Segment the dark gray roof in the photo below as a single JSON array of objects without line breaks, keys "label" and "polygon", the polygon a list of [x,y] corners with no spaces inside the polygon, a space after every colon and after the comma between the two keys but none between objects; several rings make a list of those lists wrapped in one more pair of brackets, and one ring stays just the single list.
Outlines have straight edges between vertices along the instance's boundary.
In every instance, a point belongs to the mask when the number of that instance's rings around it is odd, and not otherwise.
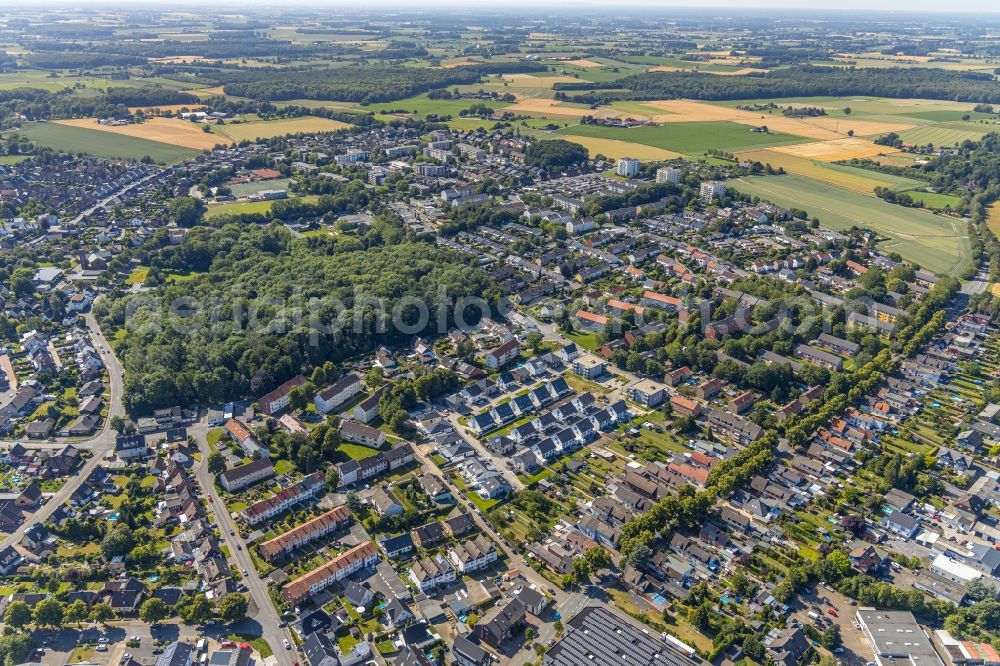
[{"label": "dark gray roof", "polygon": [[637,629],[632,623],[601,607],[586,607],[569,622],[569,632],[548,651],[543,662],[545,666],[579,666],[589,664],[625,664],[629,666],[688,666],[705,663],[696,656],[689,657],[676,650],[655,634]]}]

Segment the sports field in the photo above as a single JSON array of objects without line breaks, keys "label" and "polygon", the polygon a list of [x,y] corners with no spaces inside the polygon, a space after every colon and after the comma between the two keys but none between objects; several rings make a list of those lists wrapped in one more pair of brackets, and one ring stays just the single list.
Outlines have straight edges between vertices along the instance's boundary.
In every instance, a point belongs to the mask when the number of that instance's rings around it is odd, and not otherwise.
[{"label": "sports field", "polygon": [[886,203],[874,197],[847,190],[814,180],[794,175],[739,178],[728,182],[733,188],[746,194],[757,196],[787,208],[796,207],[806,210],[808,214],[819,218],[823,225],[836,230],[847,230],[854,226],[868,228],[889,239],[880,245],[884,250],[899,252],[904,258],[935,272],[958,276],[970,265],[970,245],[963,222],[921,210]]},{"label": "sports field", "polygon": [[117,126],[99,124],[96,119],[76,119],[55,121],[57,124],[143,139],[198,150],[211,150],[216,144],[228,143],[211,133],[207,133],[202,130],[203,125],[175,118],[154,117],[144,122]]},{"label": "sports field", "polygon": [[591,137],[636,143],[688,154],[698,154],[710,149],[717,149],[735,152],[802,142],[803,138],[776,132],[770,133],[754,132],[747,126],[718,120],[717,122],[697,122],[671,123],[655,126],[642,126],[631,128],[622,128],[587,125],[570,126],[560,132],[571,135]]},{"label": "sports field", "polygon": [[111,159],[115,158],[138,160],[147,155],[157,162],[176,163],[196,156],[200,151],[193,149],[126,135],[101,131],[87,127],[80,127],[52,122],[28,124],[18,132],[38,144],[57,150],[75,153],[86,153],[100,157]]},{"label": "sports field", "polygon": [[329,132],[346,128],[353,127],[346,123],[331,119],[312,116],[299,117],[269,121],[257,121],[241,123],[231,123],[213,126],[213,131],[234,141],[251,140],[259,138],[267,138],[289,134],[316,132]]}]

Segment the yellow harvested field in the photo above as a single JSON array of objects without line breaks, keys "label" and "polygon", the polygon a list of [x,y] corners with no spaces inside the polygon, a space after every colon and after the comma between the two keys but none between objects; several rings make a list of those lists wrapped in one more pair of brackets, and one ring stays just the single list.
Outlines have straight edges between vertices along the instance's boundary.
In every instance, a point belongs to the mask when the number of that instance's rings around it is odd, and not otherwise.
[{"label": "yellow harvested field", "polygon": [[[769,71],[765,69],[749,67],[743,67],[737,70],[726,71],[696,70],[700,73],[722,76],[743,76],[752,73],[763,73]],[[695,69],[661,65],[652,67],[646,70],[648,72],[691,72]]]},{"label": "yellow harvested field", "polygon": [[222,86],[214,86],[216,87],[211,87],[187,90],[183,91],[201,97],[221,96],[225,94]]},{"label": "yellow harvested field", "polygon": [[602,63],[601,63],[586,59],[578,59],[569,61],[565,64],[573,65],[585,68],[589,68],[602,67]]},{"label": "yellow harvested field", "polygon": [[[826,167],[821,164],[816,164],[816,160],[788,154],[771,149],[764,149],[737,153],[739,160],[756,161],[770,165],[775,168],[781,167],[789,173],[819,180],[841,187],[866,194],[871,194],[875,186],[881,184],[881,181],[850,171]],[[897,152],[894,148],[882,147],[886,152]]]},{"label": "yellow harvested field", "polygon": [[765,125],[771,130],[808,138],[823,140],[832,140],[847,137],[847,132],[852,129],[857,136],[865,136],[909,129],[913,124],[825,117],[813,118],[792,118],[781,115],[765,114],[690,100],[656,100],[641,102],[644,106],[657,108],[669,113],[661,115],[650,115],[644,116],[653,122],[666,123],[712,121],[727,121],[752,126]]},{"label": "yellow harvested field", "polygon": [[441,64],[442,68],[455,68],[460,66],[471,65],[477,62],[468,58],[460,58],[458,59],[450,60]]},{"label": "yellow harvested field", "polygon": [[541,77],[530,74],[522,73],[504,73],[503,78],[514,86],[525,88],[534,88],[551,89],[554,83],[562,83],[577,82],[577,79],[567,76],[551,76]]},{"label": "yellow harvested field", "polygon": [[[597,111],[584,107],[569,107],[559,106],[560,103],[553,99],[541,98],[525,98],[518,99],[516,103],[503,108],[503,111],[519,114],[531,114],[547,116],[561,116],[577,118],[586,115],[598,115]],[[614,110],[610,109],[614,113],[621,113]]]},{"label": "yellow harvested field", "polygon": [[824,141],[775,147],[770,150],[794,156],[829,162],[859,158],[871,157],[891,151],[884,146],[877,145],[868,140],[852,137]]},{"label": "yellow harvested field", "polygon": [[90,129],[139,138],[199,150],[212,149],[216,144],[227,143],[222,137],[202,131],[201,125],[174,118],[156,117],[139,124],[132,124],[121,126],[100,125],[96,119],[77,119],[54,121],[60,124]]},{"label": "yellow harvested field", "polygon": [[216,126],[216,130],[235,141],[252,140],[259,138],[267,138],[289,134],[316,132],[330,132],[350,127],[350,124],[330,119],[310,116],[270,121],[258,121],[243,123],[232,123]]},{"label": "yellow harvested field", "polygon": [[710,71],[704,72],[721,76],[744,76],[751,73],[764,73],[770,70],[750,67],[743,67],[739,69],[731,71]]},{"label": "yellow harvested field", "polygon": [[822,117],[804,119],[803,122],[833,130],[841,134],[846,134],[848,130],[853,130],[855,136],[870,136],[883,134],[891,132],[901,132],[916,126],[914,123],[898,122],[888,122],[873,120],[861,120],[849,118]]},{"label": "yellow harvested field", "polygon": [[178,56],[173,56],[148,59],[152,62],[166,64],[189,64],[202,61],[204,57],[197,55],[182,55]]},{"label": "yellow harvested field", "polygon": [[987,223],[988,228],[996,235],[1000,235],[1000,206],[994,203],[988,208]]},{"label": "yellow harvested field", "polygon": [[663,160],[683,157],[681,154],[656,147],[631,142],[600,138],[558,134],[557,137],[586,146],[591,156],[602,154],[607,157],[618,159],[624,157],[630,157],[642,160]]}]

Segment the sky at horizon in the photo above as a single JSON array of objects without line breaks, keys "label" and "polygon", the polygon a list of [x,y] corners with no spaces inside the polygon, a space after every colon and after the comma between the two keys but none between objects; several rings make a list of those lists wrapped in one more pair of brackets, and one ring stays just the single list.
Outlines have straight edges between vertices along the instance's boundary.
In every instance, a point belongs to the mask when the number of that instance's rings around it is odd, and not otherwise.
[{"label": "sky at horizon", "polygon": [[[437,9],[468,9],[501,10],[508,8],[525,8],[541,12],[560,7],[576,7],[591,12],[602,10],[612,14],[618,11],[655,11],[658,15],[671,8],[685,9],[780,10],[799,10],[804,12],[849,11],[885,11],[905,13],[963,13],[975,12],[1000,13],[1000,4],[995,0],[964,0],[956,5],[943,6],[939,0],[699,0],[695,3],[691,0],[549,0],[542,5],[531,0],[368,0],[364,8]],[[64,0],[7,0],[5,6],[15,8],[33,8],[113,7],[122,8],[135,7],[192,8],[205,7],[201,0]],[[225,8],[256,8],[279,7],[288,8],[318,6],[359,8],[356,4],[347,0],[293,0],[283,3],[272,0],[218,0],[212,4],[213,11]]]}]

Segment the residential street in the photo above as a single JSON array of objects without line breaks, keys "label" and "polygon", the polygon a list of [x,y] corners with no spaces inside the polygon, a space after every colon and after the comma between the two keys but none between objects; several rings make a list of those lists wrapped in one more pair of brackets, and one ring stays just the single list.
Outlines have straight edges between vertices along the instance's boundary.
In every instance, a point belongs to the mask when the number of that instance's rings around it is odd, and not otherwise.
[{"label": "residential street", "polygon": [[229,548],[231,565],[243,575],[243,580],[252,598],[250,613],[259,625],[259,633],[271,645],[279,666],[291,666],[293,659],[292,651],[283,649],[283,640],[290,639],[290,634],[279,626],[280,620],[269,595],[267,585],[261,580],[248,552],[248,548],[239,531],[239,527],[225,509],[225,505],[216,489],[213,477],[208,470],[208,459],[210,451],[206,437],[207,427],[201,423],[189,429],[189,433],[195,440],[203,458],[196,468],[197,481],[210,501],[206,504],[215,517],[222,540]]},{"label": "residential street", "polygon": [[[108,417],[96,434],[89,439],[62,443],[72,443],[76,448],[89,451],[91,455],[77,472],[70,476],[57,492],[47,497],[46,501],[34,514],[0,542],[0,549],[16,544],[27,529],[37,523],[43,523],[58,507],[63,505],[76,491],[110,451],[114,448],[116,434],[110,427],[111,417],[125,415],[122,404],[123,372],[121,364],[101,332],[93,315],[89,313],[84,316],[86,323],[107,367],[109,378],[109,389],[107,394],[109,405]],[[14,442],[0,442],[6,446]]]}]

